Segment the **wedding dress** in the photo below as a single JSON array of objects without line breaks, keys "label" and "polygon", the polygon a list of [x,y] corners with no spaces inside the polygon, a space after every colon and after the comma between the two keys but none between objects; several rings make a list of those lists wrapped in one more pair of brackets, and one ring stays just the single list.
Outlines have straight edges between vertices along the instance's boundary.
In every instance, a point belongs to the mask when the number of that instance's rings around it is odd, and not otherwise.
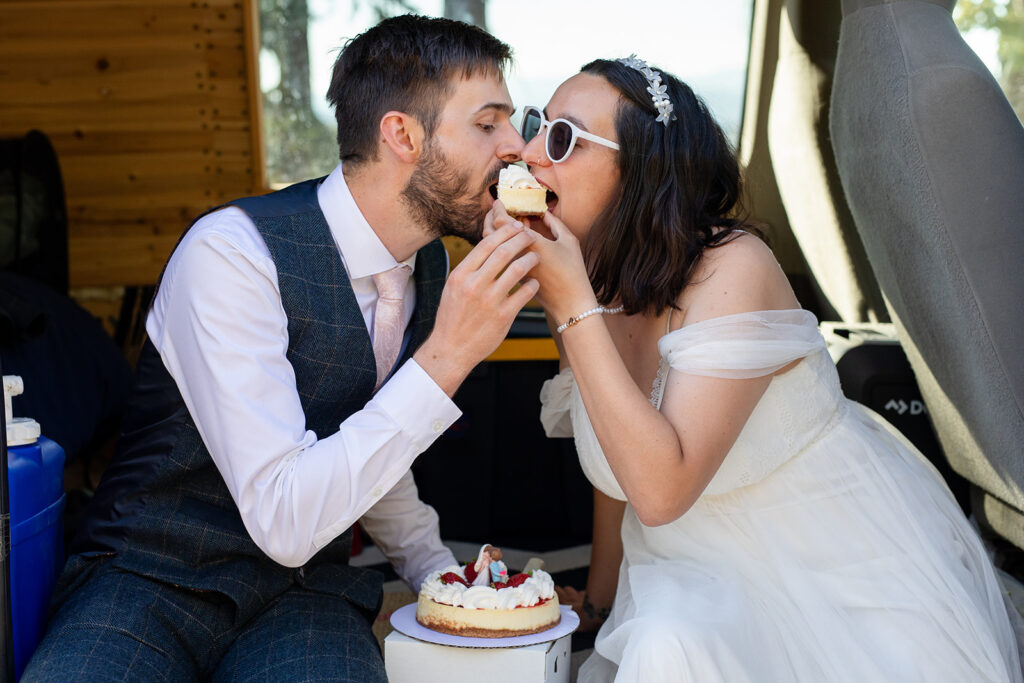
[{"label": "wedding dress", "polygon": [[[622,525],[623,555],[614,609],[596,637],[595,651],[580,670],[579,681],[632,681],[761,682],[1022,681],[1021,667],[1010,612],[981,542],[934,468],[892,427],[870,410],[845,398],[813,315],[800,309],[736,314],[688,325],[659,339],[660,367],[650,400],[659,408],[668,371],[737,379],[768,375],[802,358],[793,368],[774,377],[712,481],[691,509],[674,522],[656,527],[644,526],[628,504]],[[593,485],[612,498],[627,500],[604,457],[569,369],[544,384],[541,416],[550,437],[574,435],[582,468]]]}]

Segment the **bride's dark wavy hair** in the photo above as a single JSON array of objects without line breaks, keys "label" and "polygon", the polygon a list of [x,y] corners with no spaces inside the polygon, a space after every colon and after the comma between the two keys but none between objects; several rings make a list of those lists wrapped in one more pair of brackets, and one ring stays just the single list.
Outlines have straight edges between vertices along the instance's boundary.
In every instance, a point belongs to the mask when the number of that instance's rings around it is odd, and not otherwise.
[{"label": "bride's dark wavy hair", "polygon": [[622,94],[614,122],[619,144],[618,161],[621,180],[619,190],[588,233],[584,246],[590,277],[599,302],[606,306],[619,299],[627,314],[643,313],[659,315],[668,307],[676,308],[675,300],[690,280],[694,266],[705,249],[723,245],[740,234],[735,229],[741,225],[741,173],[734,151],[704,102],[685,83],[657,67],[674,108],[674,117],[667,126],[659,122],[645,75],[617,61],[599,59],[586,64],[580,71],[603,77]]}]

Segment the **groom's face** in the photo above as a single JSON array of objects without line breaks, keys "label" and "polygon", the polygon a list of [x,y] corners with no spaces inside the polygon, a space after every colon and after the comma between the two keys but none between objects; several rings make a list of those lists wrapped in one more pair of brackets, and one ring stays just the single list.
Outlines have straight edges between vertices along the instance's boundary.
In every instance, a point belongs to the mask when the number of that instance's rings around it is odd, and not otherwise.
[{"label": "groom's face", "polygon": [[425,142],[422,154],[403,194],[418,219],[436,236],[457,235],[475,244],[481,238],[484,217],[493,203],[492,188],[502,167],[519,159],[524,142],[510,120],[514,109],[505,83],[494,74],[458,78],[453,85],[452,94],[441,111],[433,135]]}]

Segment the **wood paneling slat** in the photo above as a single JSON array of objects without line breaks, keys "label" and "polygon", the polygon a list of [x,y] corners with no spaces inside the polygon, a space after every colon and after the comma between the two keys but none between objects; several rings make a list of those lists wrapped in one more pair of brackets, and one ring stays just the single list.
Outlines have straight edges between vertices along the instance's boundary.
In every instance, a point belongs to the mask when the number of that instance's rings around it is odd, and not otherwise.
[{"label": "wood paneling slat", "polygon": [[[58,53],[39,45],[37,41],[25,41],[26,48],[22,49],[0,39],[0,58],[6,66],[0,65],[0,71],[4,76],[4,88],[10,83],[67,78],[82,78],[83,73],[93,73],[95,78],[111,77],[145,68],[149,69],[174,67],[183,71],[191,70],[191,75],[197,78],[216,76],[243,77],[246,66],[243,43],[239,40],[228,44],[217,44],[212,48],[184,48],[169,37],[167,47],[162,48],[149,41],[142,41],[131,50],[122,44],[98,49],[91,41],[76,52],[65,45]],[[17,70],[11,66],[16,60]]]},{"label": "wood paneling slat", "polygon": [[[122,193],[99,194],[88,197],[70,197],[68,203],[68,214],[74,215],[76,224],[85,218],[94,215],[100,217],[111,214],[118,215],[120,211],[127,215],[149,216],[151,213],[181,206],[194,206],[199,208],[195,214],[226,200],[251,194],[251,190],[240,190],[235,194],[225,197],[220,201],[216,201],[221,193],[228,193],[236,188],[226,187],[214,187],[207,185],[184,196],[179,188],[159,189],[145,194],[139,193],[126,196]],[[201,186],[198,180],[195,185]]]},{"label": "wood paneling slat", "polygon": [[[96,9],[109,9],[120,14],[139,7],[144,8],[152,8],[156,7],[170,9],[183,7],[219,9],[231,7],[241,10],[247,3],[243,0],[204,0],[200,2],[193,0],[45,0],[47,11],[65,11],[85,7]],[[42,0],[5,0],[5,6],[10,8],[14,11],[30,11],[42,4]]]},{"label": "wood paneling slat", "polygon": [[[248,102],[240,97],[222,97],[199,93],[170,101],[125,102],[113,107],[107,102],[69,102],[65,107],[34,105],[4,107],[0,104],[0,134],[16,134],[45,123],[48,128],[74,131],[85,125],[111,130],[123,126],[126,131],[145,132],[150,125],[154,131],[166,131],[166,126],[188,122],[190,129],[202,128],[202,123],[208,123],[211,130],[215,124],[234,119],[248,123],[250,118]],[[212,121],[212,110],[217,110],[222,121]]]},{"label": "wood paneling slat", "polygon": [[251,151],[251,138],[248,122],[225,122],[219,131],[202,130],[193,122],[176,128],[172,127],[150,129],[150,135],[133,134],[117,130],[106,130],[95,128],[78,128],[72,131],[50,129],[49,136],[54,145],[62,150],[62,158],[100,154],[109,154],[113,149],[119,153],[130,154],[172,152],[186,149],[212,156],[216,153],[248,156]]},{"label": "wood paneling slat", "polygon": [[84,82],[77,78],[57,79],[44,83],[23,82],[2,95],[13,106],[33,105],[37,107],[53,107],[101,102],[113,114],[123,104],[137,104],[142,103],[159,104],[166,101],[177,101],[181,98],[190,98],[197,103],[206,101],[203,90],[209,87],[207,80],[183,76],[180,69],[146,71],[128,79],[105,79],[101,82]]},{"label": "wood paneling slat", "polygon": [[125,230],[123,235],[115,237],[85,237],[74,240],[69,245],[70,277],[72,281],[89,281],[92,286],[115,286],[125,284],[148,284],[156,281],[164,263],[177,241],[177,236],[156,237],[150,234],[140,234],[136,231]]},{"label": "wood paneling slat", "polygon": [[134,35],[145,32],[184,35],[191,33],[203,34],[207,31],[232,32],[243,28],[239,19],[242,14],[242,2],[226,2],[204,7],[211,3],[196,3],[189,0],[120,2],[100,0],[31,0],[20,2],[5,1],[0,9],[0,16],[6,20],[0,26],[0,37],[11,37],[43,35],[61,26],[73,27],[90,35],[129,39]]}]

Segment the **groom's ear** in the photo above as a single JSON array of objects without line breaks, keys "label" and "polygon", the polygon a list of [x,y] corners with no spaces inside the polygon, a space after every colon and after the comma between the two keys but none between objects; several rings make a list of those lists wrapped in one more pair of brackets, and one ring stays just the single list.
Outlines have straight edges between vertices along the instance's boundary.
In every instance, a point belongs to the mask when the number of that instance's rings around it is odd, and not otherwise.
[{"label": "groom's ear", "polygon": [[424,142],[425,133],[423,127],[416,117],[403,112],[395,111],[388,111],[382,118],[380,124],[381,144],[404,163],[415,163],[421,155]]}]

